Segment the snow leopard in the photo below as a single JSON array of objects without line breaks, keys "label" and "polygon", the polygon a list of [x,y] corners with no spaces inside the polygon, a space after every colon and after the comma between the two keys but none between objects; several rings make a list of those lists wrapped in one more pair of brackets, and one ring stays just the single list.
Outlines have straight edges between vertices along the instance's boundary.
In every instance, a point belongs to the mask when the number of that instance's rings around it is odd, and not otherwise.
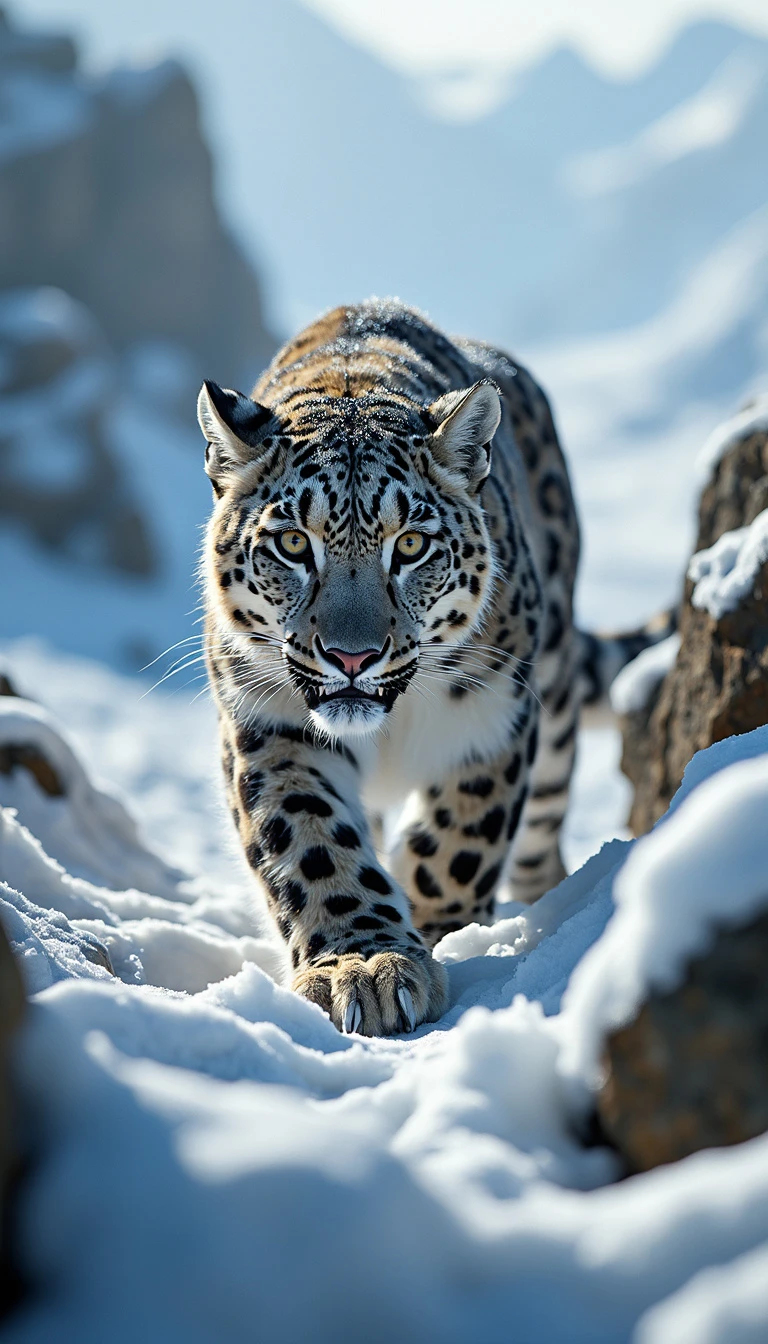
[{"label": "snow leopard", "polygon": [[579,557],[579,527],[569,477],[546,395],[519,361],[485,343],[450,338],[417,311],[393,299],[337,308],[313,323],[280,350],[249,396],[206,381],[197,406],[214,501],[204,547],[205,643],[209,678],[219,715],[223,772],[229,808],[247,860],[290,953],[294,990],[322,1007],[341,1031],[374,1035],[407,1032],[442,1015],[447,1001],[447,972],[431,951],[437,940],[471,922],[489,923],[501,882],[517,901],[533,902],[564,877],[560,838],[572,769],[580,701],[590,693],[589,648],[573,624],[573,591]]}]

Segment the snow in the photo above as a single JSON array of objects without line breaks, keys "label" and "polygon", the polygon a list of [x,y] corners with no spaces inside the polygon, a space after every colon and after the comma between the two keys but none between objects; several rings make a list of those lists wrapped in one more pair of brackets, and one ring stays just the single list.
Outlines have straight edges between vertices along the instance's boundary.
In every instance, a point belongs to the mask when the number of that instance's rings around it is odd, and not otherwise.
[{"label": "snow", "polygon": [[697,462],[697,471],[703,485],[710,478],[724,455],[740,441],[755,433],[768,431],[768,396],[762,395],[754,398],[736,414],[730,417],[713,431],[707,439],[702,449]]},{"label": "snow", "polygon": [[676,632],[644,650],[621,670],[610,687],[610,701],[615,712],[622,715],[644,710],[656,688],[675,664],[680,645],[680,635]]},{"label": "snow", "polygon": [[688,566],[688,576],[694,584],[691,599],[693,607],[707,611],[716,620],[720,620],[726,613],[734,611],[752,591],[759,571],[768,559],[768,510],[764,510],[748,526],[725,533],[710,547],[693,555]]},{"label": "snow", "polygon": [[765,60],[752,54],[736,53],[727,58],[707,83],[691,97],[679,103],[643,129],[634,139],[625,144],[580,156],[567,165],[565,177],[572,192],[586,196],[606,194],[634,184],[676,161],[731,140],[751,111],[765,74]]},{"label": "snow", "polygon": [[[268,1338],[446,1340],[678,1344],[679,1340],[757,1340],[768,1323],[763,1283],[768,1230],[768,1139],[710,1153],[623,1183],[613,1154],[582,1143],[602,1032],[630,1009],[641,986],[671,983],[685,958],[705,945],[714,923],[738,921],[759,907],[766,856],[760,838],[768,788],[768,728],[718,744],[694,758],[669,816],[644,841],[612,840],[534,907],[506,905],[493,928],[470,927],[445,938],[435,952],[450,972],[450,1005],[442,1021],[404,1037],[375,1040],[340,1035],[321,1011],[283,987],[284,964],[230,847],[229,823],[203,784],[213,726],[208,706],[160,691],[142,700],[143,686],[100,667],[27,644],[7,646],[3,660],[17,686],[52,706],[19,699],[0,700],[0,742],[37,744],[67,780],[64,798],[44,796],[23,769],[1,777],[0,908],[34,999],[15,1064],[36,1159],[22,1195],[19,1224],[23,1268],[43,1290],[5,1328],[9,1343],[101,1341],[107,1311],[110,1340],[189,1344]],[[593,845],[606,820],[589,814],[607,756],[586,734],[575,810],[585,844],[591,818]],[[192,831],[198,834],[196,877],[175,868]],[[162,847],[155,855],[132,821],[125,793]],[[122,786],[92,782],[94,761]],[[99,961],[98,944],[110,950],[115,977]]]},{"label": "snow", "polygon": [[[319,1009],[286,990],[286,965],[218,794],[214,716],[200,685],[193,556],[208,502],[185,352],[149,343],[115,359],[83,311],[51,289],[2,297],[0,331],[9,346],[60,338],[74,359],[41,389],[3,398],[3,422],[35,449],[13,462],[24,482],[76,483],[82,466],[76,422],[99,411],[107,447],[150,534],[159,562],[151,579],[104,572],[97,537],[84,532],[55,557],[7,524],[0,533],[7,670],[26,699],[0,699],[0,743],[40,749],[66,784],[64,797],[48,797],[23,768],[0,776],[0,908],[33,1000],[15,1064],[33,1162],[19,1204],[21,1267],[41,1293],[5,1328],[8,1341],[177,1344],[246,1340],[419,1340],[591,1344],[736,1344],[768,1337],[768,1137],[620,1183],[617,1158],[585,1141],[603,1034],[630,1014],[646,989],[671,984],[716,928],[761,909],[768,729],[717,744],[692,760],[667,816],[644,841],[630,842],[623,825],[630,788],[618,773],[619,737],[614,727],[581,731],[564,848],[570,876],[532,908],[501,903],[496,924],[452,933],[435,950],[450,975],[450,1004],[441,1022],[386,1041],[340,1036]],[[551,390],[575,477],[586,546],[578,603],[583,624],[627,626],[670,602],[691,547],[697,457],[708,471],[740,434],[768,426],[765,396],[710,437],[712,425],[760,387],[766,346],[765,44],[710,25],[690,30],[642,82],[604,82],[566,50],[510,83],[507,102],[485,117],[470,75],[445,76],[421,101],[476,117],[452,129],[420,110],[412,90],[290,6],[254,5],[263,78],[231,78],[253,44],[217,44],[192,15],[186,41],[210,83],[205,111],[223,149],[222,184],[269,263],[270,297],[288,331],[346,293],[403,291],[444,325],[510,343]],[[0,156],[82,133],[95,100],[140,101],[168,76],[169,65],[74,82],[44,75],[12,82]],[[380,165],[395,141],[435,167],[432,183],[482,179],[487,197],[474,222],[477,266],[457,272],[454,257],[467,251],[468,215],[459,194],[435,247],[433,194],[421,192],[407,218],[382,200]],[[311,104],[319,153],[302,166],[315,208],[310,238],[292,197],[261,190],[304,137]],[[616,705],[639,706],[676,656],[675,638],[639,657],[615,686]],[[250,128],[268,117],[282,132],[266,143],[261,175],[234,182],[234,157],[251,164]],[[340,136],[356,163],[355,196],[336,190]],[[744,543],[713,582],[720,596],[755,552]],[[114,671],[146,663],[172,645],[153,670],[162,687]],[[139,30],[125,11],[124,50]],[[25,637],[42,629],[57,651]]]},{"label": "snow", "polygon": [[[572,978],[563,1012],[573,1032],[566,1053],[566,1067],[581,1077],[597,1074],[600,1048],[606,1033],[632,1019],[649,991],[667,992],[678,985],[687,962],[707,949],[716,928],[743,925],[768,905],[765,877],[768,851],[764,822],[768,800],[768,755],[760,754],[757,758],[737,761],[702,783],[676,807],[676,816],[636,843],[612,885],[616,911],[602,939],[585,956]],[[749,735],[758,738],[763,754],[768,752],[768,728]]]}]

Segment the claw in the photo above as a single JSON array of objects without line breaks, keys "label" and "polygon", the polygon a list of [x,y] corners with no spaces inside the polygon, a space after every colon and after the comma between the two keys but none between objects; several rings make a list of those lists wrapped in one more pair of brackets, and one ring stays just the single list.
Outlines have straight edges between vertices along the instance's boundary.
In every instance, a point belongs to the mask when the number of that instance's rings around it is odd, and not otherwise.
[{"label": "claw", "polygon": [[350,1001],[345,1012],[343,1024],[343,1032],[347,1034],[357,1033],[362,1022],[362,1011],[358,999],[354,996]]},{"label": "claw", "polygon": [[411,1032],[415,1029],[416,1023],[416,1016],[414,1004],[410,990],[404,986],[400,986],[397,990],[397,995],[401,1011],[405,1024],[404,1031]]}]

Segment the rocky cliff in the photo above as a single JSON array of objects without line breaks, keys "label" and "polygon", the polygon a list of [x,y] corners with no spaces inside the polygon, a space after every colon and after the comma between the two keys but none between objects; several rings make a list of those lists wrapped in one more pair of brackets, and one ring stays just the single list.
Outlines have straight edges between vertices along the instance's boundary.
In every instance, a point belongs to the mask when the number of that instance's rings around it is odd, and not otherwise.
[{"label": "rocky cliff", "polygon": [[147,70],[124,70],[96,79],[82,73],[73,41],[64,36],[35,36],[15,30],[0,11],[0,79],[3,95],[0,128],[0,288],[45,285],[61,288],[92,311],[112,345],[119,350],[149,338],[178,342],[190,350],[213,378],[254,378],[275,345],[265,325],[258,280],[220,216],[215,199],[211,156],[202,134],[196,94],[185,71],[172,61]]},{"label": "rocky cliff", "polygon": [[147,70],[121,70],[98,78],[83,72],[70,37],[22,32],[0,11],[0,571],[3,583],[3,636],[41,634],[60,646],[134,669],[189,632],[196,552],[209,497],[202,473],[194,404],[200,380],[208,376],[247,387],[255,380],[276,345],[263,316],[259,281],[224,222],[216,204],[212,159],[201,130],[196,94],[186,73],[172,61]]},{"label": "rocky cliff", "polygon": [[708,475],[700,499],[697,542],[684,586],[679,617],[679,630],[668,669],[659,664],[659,676],[643,695],[632,697],[632,679],[639,684],[642,668],[628,667],[614,685],[613,698],[621,713],[623,740],[622,768],[636,789],[629,823],[635,834],[645,834],[666,810],[681,781],[685,767],[697,751],[732,735],[745,733],[768,722],[768,551],[762,541],[768,503],[768,400],[760,400],[714,434],[708,454]]}]

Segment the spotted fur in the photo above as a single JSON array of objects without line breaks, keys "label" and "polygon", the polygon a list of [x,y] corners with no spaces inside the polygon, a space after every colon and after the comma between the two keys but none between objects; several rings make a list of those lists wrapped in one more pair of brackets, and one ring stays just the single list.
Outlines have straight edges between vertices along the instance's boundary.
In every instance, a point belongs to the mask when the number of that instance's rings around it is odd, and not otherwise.
[{"label": "spotted fur", "polygon": [[[276,922],[291,951],[295,989],[324,1006],[338,1026],[373,1034],[399,1031],[438,1017],[445,1004],[445,975],[428,950],[440,936],[471,921],[489,922],[499,882],[508,877],[516,898],[532,902],[564,875],[558,839],[574,756],[582,646],[572,624],[572,595],[579,551],[578,524],[566,469],[546,397],[526,370],[486,344],[450,340],[419,314],[396,302],[371,302],[330,312],[282,349],[249,398],[206,383],[198,405],[215,499],[205,550],[208,667],[220,715],[223,764],[230,806],[248,862],[263,884]],[[427,545],[414,563],[401,549]],[[299,559],[285,549],[305,545]]]}]

